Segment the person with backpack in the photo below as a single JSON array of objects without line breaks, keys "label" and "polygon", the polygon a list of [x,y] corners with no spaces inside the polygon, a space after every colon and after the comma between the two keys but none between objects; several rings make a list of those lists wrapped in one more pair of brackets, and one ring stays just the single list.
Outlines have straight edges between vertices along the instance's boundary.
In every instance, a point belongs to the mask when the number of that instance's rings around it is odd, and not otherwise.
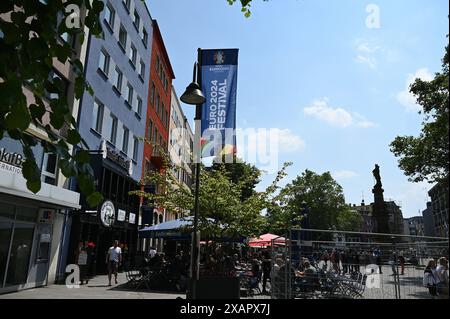
[{"label": "person with backpack", "polygon": [[437,288],[436,267],[436,263],[434,259],[430,259],[428,262],[426,269],[424,271],[423,282],[423,286],[427,288],[428,288],[430,294],[434,299],[437,295]]}]

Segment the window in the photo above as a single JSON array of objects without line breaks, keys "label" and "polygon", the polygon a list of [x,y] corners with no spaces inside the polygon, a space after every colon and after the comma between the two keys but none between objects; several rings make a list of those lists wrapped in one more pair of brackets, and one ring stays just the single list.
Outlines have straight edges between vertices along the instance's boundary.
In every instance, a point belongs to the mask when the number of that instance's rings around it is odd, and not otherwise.
[{"label": "window", "polygon": [[165,107],[164,103],[161,103],[161,107],[159,117],[161,118],[163,125],[165,122],[164,113]]},{"label": "window", "polygon": [[168,126],[169,122],[169,119],[167,111],[163,111],[165,112],[165,125],[168,129],[169,124]]},{"label": "window", "polygon": [[105,8],[105,18],[104,18],[107,23],[112,30],[114,27],[115,15],[115,11],[112,7],[110,3],[108,3]]},{"label": "window", "polygon": [[151,97],[151,103],[154,108],[155,106],[155,94],[156,90],[155,85],[152,81]]},{"label": "window", "polygon": [[97,132],[101,134],[102,134],[103,115],[104,111],[104,105],[101,103],[97,101],[94,101],[93,112],[93,119],[92,128]]},{"label": "window", "polygon": [[152,140],[153,124],[153,123],[150,119],[149,121],[147,133],[147,138],[150,143]]},{"label": "window", "polygon": [[153,142],[155,145],[157,142],[157,136],[158,134],[156,126],[154,126]]},{"label": "window", "polygon": [[123,25],[120,26],[119,35],[119,43],[123,50],[124,52],[126,48],[127,38],[127,33]]},{"label": "window", "polygon": [[139,141],[137,137],[134,137],[133,152],[133,160],[136,161],[137,161],[138,157],[139,143]]},{"label": "window", "polygon": [[138,11],[134,10],[134,22],[133,20],[134,25],[136,28],[139,33],[140,23],[140,17],[137,12]]},{"label": "window", "polygon": [[59,99],[61,93],[62,97],[67,96],[67,92],[68,86],[69,85],[68,81],[64,78],[58,73],[56,71],[52,70],[49,74],[48,81],[50,81],[54,85],[60,88],[60,92],[58,89],[59,92],[51,92],[51,93],[46,90],[45,89],[46,97],[49,99]]},{"label": "window", "polygon": [[110,142],[115,145],[116,144],[116,140],[117,132],[118,121],[117,117],[115,117],[112,113],[111,115],[110,134]]},{"label": "window", "polygon": [[159,74],[160,66],[160,60],[159,56],[157,56],[156,63],[156,68],[157,74]]},{"label": "window", "polygon": [[130,12],[131,2],[131,0],[123,0],[123,3],[128,12]]},{"label": "window", "polygon": [[127,102],[129,106],[132,106],[133,102],[133,98],[134,92],[133,88],[129,82],[127,85],[127,98],[126,102]]},{"label": "window", "polygon": [[142,100],[138,95],[137,100],[137,108],[136,113],[140,116],[141,116],[142,110]]},{"label": "window", "polygon": [[159,117],[159,111],[160,105],[159,107],[160,102],[160,98],[158,93],[156,96],[156,100],[155,104],[156,112],[158,115]]},{"label": "window", "polygon": [[49,153],[45,153],[44,156],[42,168],[42,173],[41,180],[45,183],[53,185],[56,185],[57,165],[57,156],[54,154]]},{"label": "window", "polygon": [[128,151],[128,146],[129,134],[129,130],[128,128],[124,126],[123,129],[123,134],[122,151],[125,153],[129,152]]},{"label": "window", "polygon": [[146,30],[144,28],[143,32],[143,36],[142,40],[144,44],[145,47],[147,47],[148,39],[148,34]]},{"label": "window", "polygon": [[143,61],[142,62],[142,58],[140,61],[140,65],[139,74],[142,80],[144,80],[145,76],[145,65]]},{"label": "window", "polygon": [[117,66],[115,69],[115,84],[114,84],[116,89],[120,92],[122,91],[122,88],[123,74]]},{"label": "window", "polygon": [[102,49],[100,53],[99,65],[99,69],[107,76],[108,76],[109,70],[110,57],[108,53],[104,50]]},{"label": "window", "polygon": [[136,65],[137,51],[133,44],[131,44],[131,47],[130,54],[129,58],[133,65],[134,66]]}]

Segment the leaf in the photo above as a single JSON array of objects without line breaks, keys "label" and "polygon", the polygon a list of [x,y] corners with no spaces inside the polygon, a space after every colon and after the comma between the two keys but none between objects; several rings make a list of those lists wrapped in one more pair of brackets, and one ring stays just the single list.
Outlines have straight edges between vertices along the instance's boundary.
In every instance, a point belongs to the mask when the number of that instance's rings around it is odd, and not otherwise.
[{"label": "leaf", "polygon": [[90,162],[90,157],[88,152],[84,150],[81,150],[77,152],[78,153],[74,156],[74,160],[78,163],[81,164],[86,164]]},{"label": "leaf", "polygon": [[76,167],[73,163],[66,159],[60,159],[59,162],[59,167],[61,170],[61,171],[64,176],[69,177],[76,176],[77,172]]},{"label": "leaf", "polygon": [[24,98],[22,95],[16,103],[12,105],[10,113],[7,114],[5,120],[5,127],[9,129],[16,128],[25,131],[29,126],[31,122],[31,117]]},{"label": "leaf", "polygon": [[78,131],[74,129],[70,129],[68,132],[67,142],[73,145],[76,145],[80,143],[81,139],[81,137]]},{"label": "leaf", "polygon": [[98,206],[96,205],[100,204],[103,199],[103,197],[100,192],[95,192],[93,193],[87,197],[87,201],[90,206],[93,207]]},{"label": "leaf", "polygon": [[27,188],[34,193],[36,193],[40,190],[41,186],[40,175],[40,171],[38,167],[35,162],[35,158],[28,158],[23,162],[22,167],[22,172],[23,176],[27,181]]}]

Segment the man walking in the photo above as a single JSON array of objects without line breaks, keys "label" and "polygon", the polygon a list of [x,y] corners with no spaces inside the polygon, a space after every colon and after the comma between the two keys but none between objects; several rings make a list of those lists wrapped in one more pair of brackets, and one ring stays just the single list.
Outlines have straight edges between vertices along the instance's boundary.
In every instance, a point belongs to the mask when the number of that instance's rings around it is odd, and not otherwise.
[{"label": "man walking", "polygon": [[114,272],[115,280],[115,284],[118,284],[117,275],[118,268],[122,261],[122,253],[121,248],[117,246],[119,244],[118,240],[115,240],[113,246],[109,248],[106,258],[106,262],[108,265],[108,272],[109,286],[111,286],[111,281],[112,275]]}]

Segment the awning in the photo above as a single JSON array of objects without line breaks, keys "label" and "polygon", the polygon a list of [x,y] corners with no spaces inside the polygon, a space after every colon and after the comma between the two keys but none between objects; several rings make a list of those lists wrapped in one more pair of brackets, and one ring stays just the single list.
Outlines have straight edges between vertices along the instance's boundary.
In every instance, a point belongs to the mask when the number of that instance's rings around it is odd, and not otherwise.
[{"label": "awning", "polygon": [[169,221],[152,226],[143,228],[144,229],[139,230],[139,238],[157,238],[176,239],[185,240],[190,238],[191,231],[189,228],[193,223],[193,217],[185,217],[187,218],[178,219]]},{"label": "awning", "polygon": [[260,248],[264,248],[272,246],[272,242],[273,240],[275,246],[280,246],[285,245],[286,239],[283,237],[278,236],[273,234],[265,234],[263,235],[262,235],[257,238],[253,238],[249,240],[248,245],[251,247]]},{"label": "awning", "polygon": [[[191,216],[169,221],[152,226],[141,229],[138,233],[140,238],[159,238],[177,240],[190,240],[192,231],[193,221],[193,216]],[[241,236],[237,239],[233,239],[228,237],[216,238],[214,240],[219,242],[243,242],[246,238]],[[201,240],[211,240],[211,238],[207,238],[201,235]],[[213,221],[212,219],[209,220]]]}]

